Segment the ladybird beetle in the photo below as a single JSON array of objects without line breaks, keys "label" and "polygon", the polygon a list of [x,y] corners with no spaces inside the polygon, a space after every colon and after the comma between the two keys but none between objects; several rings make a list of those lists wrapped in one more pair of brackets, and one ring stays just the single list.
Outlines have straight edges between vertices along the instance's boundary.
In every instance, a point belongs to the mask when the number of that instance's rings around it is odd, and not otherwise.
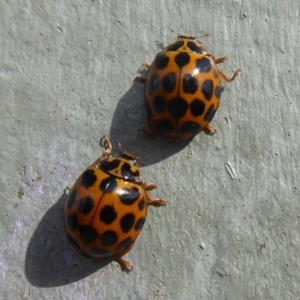
[{"label": "ladybird beetle", "polygon": [[106,149],[95,163],[87,168],[77,180],[69,192],[65,205],[64,216],[65,227],[69,241],[76,250],[85,257],[94,259],[111,258],[119,262],[122,268],[128,271],[133,269],[132,265],[122,258],[133,246],[136,239],[141,231],[146,218],[148,205],[162,206],[167,202],[163,199],[152,200],[147,191],[157,188],[157,184],[146,184],[143,180],[142,175],[137,163],[137,158],[128,153],[123,151],[117,156],[111,158],[112,146],[108,138],[104,136],[103,141]]},{"label": "ladybird beetle", "polygon": [[228,58],[224,56],[217,58],[203,50],[200,40],[195,37],[183,35],[178,35],[176,40],[161,52],[157,54],[151,65],[145,65],[148,70],[146,78],[137,77],[138,80],[145,83],[144,98],[147,115],[148,126],[150,131],[139,130],[148,137],[156,137],[156,130],[168,138],[179,139],[190,139],[203,130],[207,133],[213,134],[217,131],[209,124],[218,108],[221,94],[224,88],[221,85],[221,78],[227,82],[233,81],[241,70],[235,71],[232,77],[228,78],[224,73],[217,68],[217,64],[224,62]]}]

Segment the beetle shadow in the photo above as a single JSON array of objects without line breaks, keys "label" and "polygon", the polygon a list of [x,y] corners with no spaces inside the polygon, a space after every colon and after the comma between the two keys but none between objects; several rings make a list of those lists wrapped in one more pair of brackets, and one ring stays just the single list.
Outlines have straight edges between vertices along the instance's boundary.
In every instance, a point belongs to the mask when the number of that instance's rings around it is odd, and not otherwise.
[{"label": "beetle shadow", "polygon": [[64,205],[67,196],[64,192],[56,203],[47,211],[39,223],[31,238],[27,248],[25,260],[25,274],[29,282],[36,287],[42,287],[46,288],[60,286],[72,283],[88,276],[111,263],[112,259],[97,260],[87,259],[76,252],[72,247],[67,239],[63,222],[63,217]]},{"label": "beetle shadow", "polygon": [[[142,158],[142,164],[145,166],[155,164],[171,156],[185,148],[192,140],[171,140],[160,135],[154,138],[146,138],[143,134],[138,132],[139,129],[144,129],[148,130],[146,108],[145,110],[143,92],[144,88],[143,84],[134,80],[131,88],[122,96],[117,105],[113,117],[110,130],[109,137],[113,145],[116,146],[120,142],[123,149],[137,157]],[[143,158],[150,156],[144,160]]]}]

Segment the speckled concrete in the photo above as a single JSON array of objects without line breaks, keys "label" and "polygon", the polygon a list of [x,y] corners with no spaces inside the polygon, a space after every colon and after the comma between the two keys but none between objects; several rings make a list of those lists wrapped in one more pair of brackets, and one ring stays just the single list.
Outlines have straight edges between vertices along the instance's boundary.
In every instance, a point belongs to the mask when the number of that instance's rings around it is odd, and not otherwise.
[{"label": "speckled concrete", "polygon": [[[299,68],[300,46],[299,1],[203,1],[81,1],[4,1],[0,2],[0,105],[1,113],[0,148],[1,154],[0,265],[0,299],[271,299],[300,299],[300,235],[299,231],[300,157],[299,143],[300,139]],[[123,273],[116,262],[87,260],[76,253],[67,242],[63,226],[64,189],[72,184],[84,169],[96,159],[103,150],[98,143],[103,134],[109,135],[115,147],[121,142],[124,149],[139,156],[151,155],[142,170],[146,181],[159,183],[159,187],[151,195],[169,200],[166,207],[150,208],[146,224],[133,249],[126,257],[135,267],[130,274]],[[211,124],[219,130],[213,137],[202,133],[187,144],[161,139],[148,140],[136,132],[146,126],[142,84],[133,81],[142,63],[150,63],[161,47],[175,39],[170,29],[193,35],[210,34],[202,40],[207,49],[217,56],[228,55],[229,59],[219,67],[230,75],[239,67],[243,72],[235,82],[225,85],[220,108]]]}]

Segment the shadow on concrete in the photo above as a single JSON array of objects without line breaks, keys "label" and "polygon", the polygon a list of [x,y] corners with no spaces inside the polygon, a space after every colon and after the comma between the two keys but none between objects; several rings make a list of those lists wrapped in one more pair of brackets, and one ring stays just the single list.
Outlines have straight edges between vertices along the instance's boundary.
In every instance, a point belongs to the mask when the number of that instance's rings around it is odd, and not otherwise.
[{"label": "shadow on concrete", "polygon": [[84,257],[77,253],[68,242],[63,222],[63,211],[66,198],[65,192],[58,200],[46,213],[41,220],[33,234],[27,248],[25,263],[25,274],[29,282],[33,285],[39,287],[53,287],[65,285],[82,279],[86,277],[111,263],[113,259],[97,260],[91,260]]},{"label": "shadow on concrete", "polygon": [[182,141],[184,140],[171,140],[159,135],[157,138],[148,138],[137,131],[140,129],[148,129],[146,111],[144,105],[143,92],[144,86],[142,83],[134,81],[132,86],[122,97],[118,103],[113,116],[110,130],[109,137],[114,147],[114,153],[119,153],[117,148],[119,141],[122,145],[122,148],[135,156],[143,158],[143,157],[150,156],[147,160],[142,160],[142,165],[152,165],[164,160],[180,151],[188,145],[192,140]]}]

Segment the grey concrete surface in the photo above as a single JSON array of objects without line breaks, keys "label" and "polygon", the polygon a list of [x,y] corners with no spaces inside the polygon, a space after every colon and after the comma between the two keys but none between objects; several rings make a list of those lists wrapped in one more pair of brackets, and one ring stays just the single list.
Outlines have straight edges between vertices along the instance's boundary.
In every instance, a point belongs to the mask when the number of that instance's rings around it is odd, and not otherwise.
[{"label": "grey concrete surface", "polygon": [[[0,279],[0,299],[258,299],[300,299],[300,235],[299,230],[300,156],[299,143],[300,139],[299,66],[300,46],[299,1],[237,1],[110,1],[15,1],[1,0],[0,5],[1,26],[0,71],[1,144]],[[120,141],[126,150],[140,156],[151,155],[142,169],[146,182],[156,182],[160,185],[151,195],[168,199],[168,205],[160,208],[150,208],[145,226],[134,247],[125,257],[135,266],[130,274],[123,273],[116,262],[87,260],[76,253],[67,242],[63,226],[64,188],[71,185],[85,168],[94,161],[102,150],[98,143],[104,133],[109,135],[115,147]],[[193,35],[210,34],[202,40],[208,51],[218,56],[228,55],[229,59],[219,67],[230,76],[239,67],[243,72],[236,81],[225,86],[220,108],[212,123],[219,131],[212,137],[202,133],[187,144],[162,139],[148,140],[136,133],[137,129],[146,126],[142,84],[133,81],[142,63],[150,63],[160,48],[175,39],[170,29]]]}]

